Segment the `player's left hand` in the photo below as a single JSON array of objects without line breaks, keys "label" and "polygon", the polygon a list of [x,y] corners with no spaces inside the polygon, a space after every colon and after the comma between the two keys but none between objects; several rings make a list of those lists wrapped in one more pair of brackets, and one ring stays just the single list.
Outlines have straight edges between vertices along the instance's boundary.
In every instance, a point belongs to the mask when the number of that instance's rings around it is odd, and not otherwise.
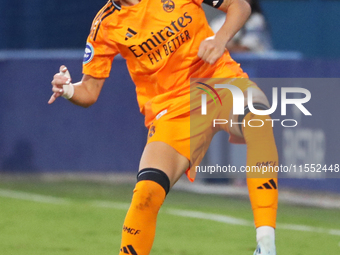
[{"label": "player's left hand", "polygon": [[226,44],[225,40],[220,39],[222,40],[216,38],[216,36],[206,38],[204,41],[201,42],[198,52],[198,57],[212,65],[213,64],[222,56],[225,51],[226,47],[225,48]]}]

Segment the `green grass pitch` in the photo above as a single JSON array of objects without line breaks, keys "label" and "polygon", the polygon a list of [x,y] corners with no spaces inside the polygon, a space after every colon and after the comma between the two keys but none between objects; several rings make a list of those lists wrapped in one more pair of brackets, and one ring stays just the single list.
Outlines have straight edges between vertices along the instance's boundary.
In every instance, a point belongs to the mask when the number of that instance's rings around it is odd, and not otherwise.
[{"label": "green grass pitch", "polygon": [[[120,246],[120,236],[127,205],[131,200],[133,185],[121,184],[108,184],[78,181],[40,182],[13,182],[0,182],[0,255],[97,255],[118,254]],[[170,214],[172,209],[214,214],[225,215],[252,222],[252,212],[248,200],[238,199],[220,196],[194,194],[173,190],[169,194],[159,214],[155,242],[151,255],[208,255],[213,254],[252,255],[256,245],[255,240],[255,229],[251,226],[234,225],[207,219],[200,219]],[[279,226],[276,232],[277,243],[277,254],[282,255],[331,255],[340,254],[340,234],[321,233],[331,229],[340,231],[340,211],[314,208],[292,206],[279,204],[278,219]],[[300,231],[284,228],[287,224],[309,226],[310,228]],[[31,194],[44,195],[36,197]]]}]

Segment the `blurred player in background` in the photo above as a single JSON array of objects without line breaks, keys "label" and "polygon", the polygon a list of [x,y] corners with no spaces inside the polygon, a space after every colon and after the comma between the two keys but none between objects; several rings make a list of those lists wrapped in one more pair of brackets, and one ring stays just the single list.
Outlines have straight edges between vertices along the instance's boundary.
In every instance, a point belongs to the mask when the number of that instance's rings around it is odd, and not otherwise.
[{"label": "blurred player in background", "polygon": [[[79,106],[87,107],[96,102],[105,80],[109,75],[113,59],[119,53],[126,59],[129,72],[136,86],[137,98],[141,112],[145,115],[145,124],[149,129],[148,140],[141,159],[132,201],[123,225],[120,254],[145,255],[150,254],[155,234],[157,214],[169,190],[197,159],[190,157],[190,78],[247,78],[247,76],[229,54],[225,47],[238,30],[244,25],[250,13],[249,4],[244,0],[204,0],[204,2],[227,13],[226,21],[215,36],[208,24],[201,6],[202,0],[121,0],[107,2],[94,19],[85,50],[83,66],[83,77],[80,82],[72,84],[65,66],[60,66],[60,73],[56,74],[52,82],[52,89],[54,93],[49,100],[50,105],[61,95]],[[278,195],[276,178],[248,178],[248,186],[255,222],[258,246],[254,254],[266,254],[275,255],[275,227]],[[243,127],[235,125],[226,129],[232,138],[247,143],[247,165],[254,166],[261,162],[278,162],[276,146],[270,122],[266,122],[263,127],[254,129],[247,126]],[[238,86],[246,95],[246,89],[251,86],[256,88],[252,99],[263,109],[269,109],[269,104],[264,93],[253,84],[245,83]],[[231,116],[234,121],[250,120],[255,117],[252,113],[245,111],[245,116]],[[200,137],[210,137],[211,132],[209,123]],[[195,150],[205,152],[211,140],[209,140]],[[268,119],[270,116],[256,116],[257,119]]]},{"label": "blurred player in background", "polygon": [[[251,7],[251,14],[244,26],[243,26],[227,44],[227,49],[231,52],[254,52],[259,53],[271,50],[273,49],[272,44],[271,38],[267,23],[264,15],[261,8],[259,0],[247,0]],[[226,17],[222,14],[213,19],[210,23],[211,29],[216,33],[221,27],[224,23]]]}]

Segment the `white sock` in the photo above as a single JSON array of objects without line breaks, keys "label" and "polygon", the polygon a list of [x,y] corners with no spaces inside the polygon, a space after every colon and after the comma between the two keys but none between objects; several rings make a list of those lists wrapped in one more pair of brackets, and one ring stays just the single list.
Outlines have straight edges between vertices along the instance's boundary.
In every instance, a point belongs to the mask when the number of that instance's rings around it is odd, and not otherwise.
[{"label": "white sock", "polygon": [[265,236],[270,236],[275,242],[275,229],[273,227],[267,226],[261,226],[256,229],[256,239],[258,243],[260,239]]}]

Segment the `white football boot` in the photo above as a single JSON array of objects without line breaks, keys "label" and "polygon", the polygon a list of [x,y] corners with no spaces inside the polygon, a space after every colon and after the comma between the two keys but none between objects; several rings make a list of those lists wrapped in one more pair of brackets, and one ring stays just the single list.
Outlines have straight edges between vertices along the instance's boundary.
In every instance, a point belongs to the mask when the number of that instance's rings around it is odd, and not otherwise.
[{"label": "white football boot", "polygon": [[274,239],[270,236],[263,236],[258,242],[258,244],[256,249],[253,255],[276,255],[276,250],[275,243]]}]

